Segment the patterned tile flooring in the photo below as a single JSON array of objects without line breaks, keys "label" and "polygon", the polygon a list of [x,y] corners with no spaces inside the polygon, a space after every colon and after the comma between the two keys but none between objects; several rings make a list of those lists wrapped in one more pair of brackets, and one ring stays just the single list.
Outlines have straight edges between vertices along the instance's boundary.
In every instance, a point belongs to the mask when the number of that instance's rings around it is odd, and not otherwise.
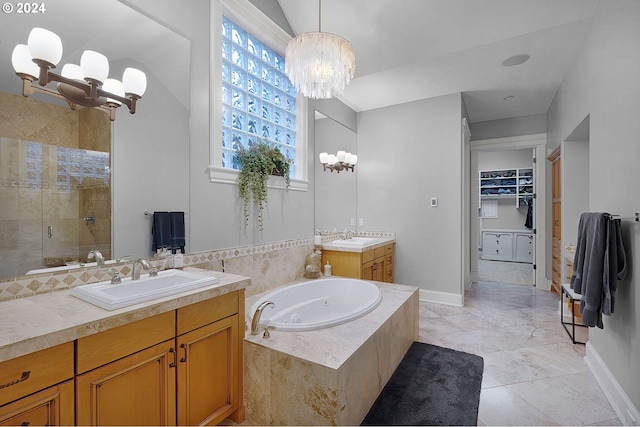
[{"label": "patterned tile flooring", "polygon": [[420,341],[481,355],[485,363],[478,419],[478,425],[622,425],[584,361],[585,346],[572,343],[559,321],[559,296],[535,287],[491,282],[476,282],[465,295],[465,307],[456,307],[420,302]]}]

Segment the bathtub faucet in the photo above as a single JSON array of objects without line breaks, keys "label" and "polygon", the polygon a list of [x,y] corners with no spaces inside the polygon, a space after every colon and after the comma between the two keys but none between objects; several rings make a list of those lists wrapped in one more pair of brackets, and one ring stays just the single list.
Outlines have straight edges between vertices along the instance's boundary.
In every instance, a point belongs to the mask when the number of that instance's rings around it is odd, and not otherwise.
[{"label": "bathtub faucet", "polygon": [[355,232],[354,230],[350,230],[347,228],[346,227],[343,233],[342,232],[343,238],[343,240],[347,240],[352,238],[355,236]]},{"label": "bathtub faucet", "polygon": [[273,302],[269,301],[264,301],[259,305],[254,314],[252,319],[251,330],[251,334],[256,336],[259,332],[259,327],[260,317],[262,313],[263,310],[268,306],[272,306],[272,308],[275,308],[275,304]]}]

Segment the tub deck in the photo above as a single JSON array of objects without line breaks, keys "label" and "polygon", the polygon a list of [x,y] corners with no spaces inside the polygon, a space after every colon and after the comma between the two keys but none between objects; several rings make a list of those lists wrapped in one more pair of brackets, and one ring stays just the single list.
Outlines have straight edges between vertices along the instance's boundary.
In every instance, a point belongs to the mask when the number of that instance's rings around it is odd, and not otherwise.
[{"label": "tub deck", "polygon": [[[373,312],[348,323],[315,331],[297,332],[272,331],[270,338],[247,334],[244,347],[245,365],[244,391],[248,422],[263,425],[359,425],[380,392],[402,359],[410,345],[418,337],[418,288],[397,284],[377,283],[382,291],[382,302]],[[246,306],[251,307],[263,294],[247,298]]]}]

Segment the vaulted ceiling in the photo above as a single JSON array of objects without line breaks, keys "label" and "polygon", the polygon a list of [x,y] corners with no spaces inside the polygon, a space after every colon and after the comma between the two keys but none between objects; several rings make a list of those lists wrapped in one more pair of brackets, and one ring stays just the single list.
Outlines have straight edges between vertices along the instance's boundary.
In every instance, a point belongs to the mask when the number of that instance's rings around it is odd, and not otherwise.
[{"label": "vaulted ceiling", "polygon": [[[545,113],[584,38],[588,32],[598,4],[598,0],[322,0],[322,31],[338,34],[352,42],[356,52],[356,75],[340,99],[358,112],[457,92],[462,92],[471,122],[476,122]],[[318,0],[277,0],[295,34],[318,30]],[[516,66],[505,66],[501,63],[510,56],[528,54],[528,61]]]}]

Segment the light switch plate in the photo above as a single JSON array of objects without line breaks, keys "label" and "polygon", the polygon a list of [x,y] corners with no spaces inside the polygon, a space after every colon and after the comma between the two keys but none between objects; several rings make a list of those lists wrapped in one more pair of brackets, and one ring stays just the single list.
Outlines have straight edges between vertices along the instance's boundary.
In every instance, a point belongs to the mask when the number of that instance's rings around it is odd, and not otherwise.
[{"label": "light switch plate", "polygon": [[438,202],[437,198],[431,198],[431,207],[437,207],[438,203]]}]

